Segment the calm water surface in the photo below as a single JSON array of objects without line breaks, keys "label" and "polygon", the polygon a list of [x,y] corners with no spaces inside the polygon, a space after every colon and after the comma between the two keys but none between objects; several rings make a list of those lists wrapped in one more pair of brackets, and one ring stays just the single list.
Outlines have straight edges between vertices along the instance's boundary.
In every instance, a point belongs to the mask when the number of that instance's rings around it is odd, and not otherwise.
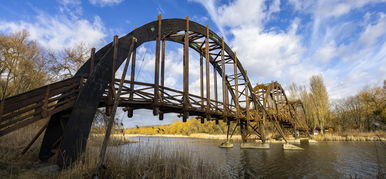
[{"label": "calm water surface", "polygon": [[221,141],[215,140],[184,138],[150,137],[134,137],[130,139],[141,141],[138,143],[132,143],[127,145],[119,146],[127,151],[140,147],[146,148],[152,146],[160,147],[168,151],[187,150],[207,161],[220,166],[236,178],[255,178],[259,177],[270,178],[363,178],[376,178],[379,173],[386,172],[386,145],[380,142],[321,142],[314,144],[299,144],[304,150],[300,151],[282,150],[282,144],[271,144],[271,149],[239,149],[239,143],[235,142],[235,146],[229,149],[219,148],[218,146]]}]

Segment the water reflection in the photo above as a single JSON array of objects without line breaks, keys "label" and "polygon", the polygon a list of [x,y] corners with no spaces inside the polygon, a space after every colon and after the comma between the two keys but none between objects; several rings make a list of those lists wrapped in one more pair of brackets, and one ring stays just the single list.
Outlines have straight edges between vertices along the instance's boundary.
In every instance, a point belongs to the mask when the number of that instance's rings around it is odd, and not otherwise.
[{"label": "water reflection", "polygon": [[[240,149],[237,142],[233,148],[219,148],[218,145],[221,141],[215,140],[210,140],[182,138],[145,137],[135,138],[135,140],[140,140],[141,142],[127,145],[119,147],[128,151],[132,150],[139,146],[143,147],[154,146],[161,146],[166,149],[165,152],[170,152],[180,150],[188,150],[199,157],[223,168],[234,178],[317,178],[348,178],[352,177],[363,178],[375,178],[380,171],[385,173],[386,151],[385,145],[379,142],[322,142],[315,144],[303,144],[299,145],[305,150],[299,151],[283,150],[281,144],[271,144],[271,149]],[[150,151],[140,150],[144,155]]]}]

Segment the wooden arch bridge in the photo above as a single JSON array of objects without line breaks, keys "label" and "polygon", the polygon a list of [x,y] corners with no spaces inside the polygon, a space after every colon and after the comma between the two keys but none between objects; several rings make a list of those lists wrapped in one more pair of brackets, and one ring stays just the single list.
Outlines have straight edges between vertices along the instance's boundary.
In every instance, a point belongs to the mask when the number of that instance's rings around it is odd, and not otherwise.
[{"label": "wooden arch bridge", "polygon": [[[115,36],[113,41],[96,52],[93,48],[90,59],[79,69],[74,77],[38,88],[25,93],[6,98],[0,102],[0,137],[44,118],[50,118],[49,122],[43,127],[27,147],[28,148],[39,135],[45,131],[39,154],[39,158],[44,161],[54,155],[54,149],[59,149],[58,162],[60,166],[67,165],[76,160],[85,149],[91,126],[97,109],[102,107],[106,107],[106,113],[113,119],[117,107],[122,107],[127,112],[129,117],[133,117],[133,110],[140,109],[149,109],[162,120],[165,113],[177,113],[185,121],[191,116],[196,116],[202,120],[225,120],[229,125],[232,121],[237,122],[244,142],[250,135],[255,134],[264,142],[264,121],[272,121],[280,134],[284,137],[286,129],[307,131],[301,102],[290,103],[285,95],[283,88],[276,82],[268,84],[260,84],[253,87],[242,65],[240,60],[222,38],[205,26],[186,19],[163,19],[159,16],[157,20],[136,29],[124,36],[119,38]],[[183,57],[182,90],[178,90],[165,86],[165,41],[175,42],[183,45]],[[144,43],[155,40],[154,83],[148,83],[137,81],[135,74],[136,68],[136,49]],[[200,94],[196,95],[189,92],[189,67],[190,59],[189,53],[191,49],[200,54],[200,80]],[[115,79],[115,73],[122,64],[124,68],[121,79]],[[130,74],[129,79],[125,79],[129,70]]]}]

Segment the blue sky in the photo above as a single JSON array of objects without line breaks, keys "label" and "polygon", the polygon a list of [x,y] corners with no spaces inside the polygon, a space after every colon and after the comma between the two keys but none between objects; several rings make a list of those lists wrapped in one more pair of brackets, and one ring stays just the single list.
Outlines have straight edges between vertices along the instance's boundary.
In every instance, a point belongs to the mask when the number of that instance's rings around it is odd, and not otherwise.
[{"label": "blue sky", "polygon": [[[125,35],[133,29],[156,19],[157,14],[163,14],[163,18],[183,18],[188,15],[192,20],[208,26],[226,39],[227,43],[236,51],[243,65],[247,70],[253,83],[277,81],[287,87],[293,82],[302,85],[306,85],[310,76],[315,75],[322,75],[324,79],[331,99],[337,99],[352,95],[367,86],[381,86],[386,77],[386,0],[322,0],[318,1],[300,0],[86,0],[82,1],[78,0],[19,0],[9,1],[3,0],[0,4],[0,33],[8,33],[26,29],[31,33],[30,39],[39,42],[41,46],[56,51],[82,43],[90,47],[95,47],[99,48],[111,41],[113,35]],[[170,58],[172,69],[167,76],[167,83],[171,86],[180,86],[180,81],[177,77],[180,72],[179,68],[182,64],[181,47],[174,45],[169,45],[174,47],[166,56]],[[143,61],[142,79],[151,81],[151,76],[146,75],[152,68],[151,62],[154,58],[154,49],[151,43],[140,48],[138,55]],[[146,124],[137,119],[133,119],[127,126]],[[193,73],[191,83],[193,88],[198,85]],[[138,114],[145,114],[151,118],[147,112],[141,110]],[[170,117],[165,123],[175,119]]]}]

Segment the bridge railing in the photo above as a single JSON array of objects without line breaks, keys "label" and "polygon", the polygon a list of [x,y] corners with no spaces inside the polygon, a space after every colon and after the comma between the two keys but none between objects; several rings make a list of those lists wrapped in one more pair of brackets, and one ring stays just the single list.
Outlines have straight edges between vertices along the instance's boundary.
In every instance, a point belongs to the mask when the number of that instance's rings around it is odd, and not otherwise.
[{"label": "bridge railing", "polygon": [[[162,108],[170,108],[175,109],[170,111],[164,111],[167,112],[179,112],[183,107],[183,91],[178,90],[163,86],[159,86],[159,99],[158,103],[154,103],[154,89],[155,85],[151,83],[141,82],[135,81],[125,80],[123,85],[122,92],[120,98],[120,106],[127,107],[131,107],[135,109],[140,108],[145,108],[149,109],[158,104]],[[219,116],[222,115],[222,111],[225,109],[222,102],[211,99],[209,104],[207,105],[206,98],[202,99],[201,96],[193,94],[189,94],[189,103],[190,105],[189,110],[201,114],[208,113]],[[228,104],[229,112],[228,116],[235,116],[236,105]],[[106,90],[103,96],[102,101],[107,101],[108,94],[108,90]],[[120,79],[115,79],[115,89],[118,89]],[[209,110],[207,109],[208,105],[209,105]]]},{"label": "bridge railing", "polygon": [[20,128],[47,117],[58,112],[72,107],[75,101],[81,86],[81,83],[84,79],[81,77],[76,77],[58,82],[35,89],[28,92],[13,96],[2,101],[0,101],[1,105],[0,116],[0,136],[2,136]]}]

